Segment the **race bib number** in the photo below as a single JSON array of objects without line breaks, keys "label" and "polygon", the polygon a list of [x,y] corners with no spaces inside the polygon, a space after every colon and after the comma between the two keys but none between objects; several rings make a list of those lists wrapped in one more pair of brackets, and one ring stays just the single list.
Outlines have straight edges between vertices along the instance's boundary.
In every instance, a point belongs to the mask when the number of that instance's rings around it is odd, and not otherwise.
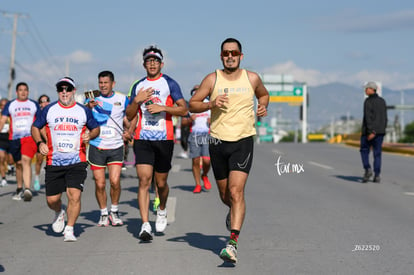
[{"label": "race bib number", "polygon": [[61,152],[66,153],[76,152],[78,149],[78,143],[77,139],[73,138],[61,138],[57,140],[57,151]]},{"label": "race bib number", "polygon": [[27,129],[28,125],[28,121],[23,119],[19,119],[21,120],[16,120],[14,124],[15,126],[15,130],[18,131],[25,131],[23,130]]},{"label": "race bib number", "polygon": [[113,138],[116,136],[116,132],[115,129],[109,127],[103,126],[101,126],[100,136],[104,139]]},{"label": "race bib number", "polygon": [[163,119],[157,119],[157,116],[153,116],[155,117],[147,117],[145,121],[144,122],[143,128],[144,130],[153,131],[164,131],[164,126]]}]

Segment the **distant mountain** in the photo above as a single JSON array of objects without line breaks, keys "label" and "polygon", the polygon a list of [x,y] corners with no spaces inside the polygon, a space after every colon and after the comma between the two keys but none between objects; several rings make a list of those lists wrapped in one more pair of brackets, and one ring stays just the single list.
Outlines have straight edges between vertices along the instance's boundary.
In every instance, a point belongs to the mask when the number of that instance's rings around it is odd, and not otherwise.
[{"label": "distant mountain", "polygon": [[[331,83],[323,85],[308,87],[309,98],[308,117],[308,121],[310,130],[316,130],[325,125],[330,124],[332,120],[339,120],[345,117],[355,118],[357,120],[362,120],[363,108],[363,102],[365,98],[363,87],[356,87],[341,83]],[[297,124],[299,120],[299,107],[295,106],[289,106],[285,103],[271,103],[269,110],[269,117],[275,116],[279,118],[278,121],[287,120]],[[388,105],[401,105],[401,92],[393,90],[383,87],[382,95],[386,101]],[[405,105],[414,105],[414,89],[404,91],[404,99]],[[406,110],[404,114],[403,122],[406,124],[414,121],[414,110]],[[396,115],[400,116],[400,111],[392,110],[388,110],[389,123],[393,123]],[[398,118],[401,122],[401,117]]]}]

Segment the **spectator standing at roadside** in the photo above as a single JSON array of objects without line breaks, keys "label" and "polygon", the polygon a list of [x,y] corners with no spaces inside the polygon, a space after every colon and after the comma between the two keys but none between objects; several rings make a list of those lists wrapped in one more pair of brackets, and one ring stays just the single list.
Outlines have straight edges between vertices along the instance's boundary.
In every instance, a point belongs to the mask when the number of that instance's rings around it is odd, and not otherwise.
[{"label": "spectator standing at roadside", "polygon": [[387,114],[386,103],[384,99],[377,94],[378,85],[374,82],[369,82],[364,86],[367,97],[364,102],[363,118],[360,142],[360,151],[363,167],[365,171],[362,181],[365,183],[369,181],[373,173],[369,160],[370,149],[372,146],[374,161],[373,160],[374,175],[373,182],[380,183],[381,164],[382,156],[382,147],[383,139],[386,133],[386,129],[388,121]]}]

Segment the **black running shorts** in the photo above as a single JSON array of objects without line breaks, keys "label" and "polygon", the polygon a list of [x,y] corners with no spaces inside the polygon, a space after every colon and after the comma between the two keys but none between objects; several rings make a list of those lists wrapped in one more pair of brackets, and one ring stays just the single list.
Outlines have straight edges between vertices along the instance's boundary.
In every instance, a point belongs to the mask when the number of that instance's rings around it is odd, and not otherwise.
[{"label": "black running shorts", "polygon": [[134,140],[134,144],[135,162],[136,165],[143,164],[148,164],[153,166],[154,170],[159,173],[167,173],[171,168],[171,163],[173,152],[174,146],[174,142],[171,140],[151,141],[145,140]]},{"label": "black running shorts", "polygon": [[229,172],[234,170],[237,171],[241,171],[249,174],[252,165],[253,153],[253,136],[233,142],[224,141],[211,137],[210,139],[209,150],[212,168],[216,180],[220,180],[228,178]]},{"label": "black running shorts", "polygon": [[45,178],[46,196],[51,196],[55,195],[60,194],[66,191],[66,188],[75,188],[83,191],[84,183],[87,176],[87,162],[82,162],[76,164],[64,166],[55,166],[47,165],[45,168]]}]

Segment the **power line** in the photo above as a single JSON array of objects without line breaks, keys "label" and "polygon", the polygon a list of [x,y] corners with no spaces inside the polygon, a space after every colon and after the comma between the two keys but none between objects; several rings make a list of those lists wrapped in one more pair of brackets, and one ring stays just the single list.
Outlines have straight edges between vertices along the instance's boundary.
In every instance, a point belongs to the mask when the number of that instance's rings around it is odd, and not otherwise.
[{"label": "power line", "polygon": [[[33,39],[37,44],[40,50],[45,58],[54,68],[59,74],[64,74],[64,72],[59,65],[55,62],[54,57],[54,56],[45,42],[40,33],[34,21],[29,15],[29,19],[31,24],[27,24],[27,22],[24,22],[24,23],[26,27],[29,31],[29,33]],[[32,30],[33,27],[34,33]]]}]

